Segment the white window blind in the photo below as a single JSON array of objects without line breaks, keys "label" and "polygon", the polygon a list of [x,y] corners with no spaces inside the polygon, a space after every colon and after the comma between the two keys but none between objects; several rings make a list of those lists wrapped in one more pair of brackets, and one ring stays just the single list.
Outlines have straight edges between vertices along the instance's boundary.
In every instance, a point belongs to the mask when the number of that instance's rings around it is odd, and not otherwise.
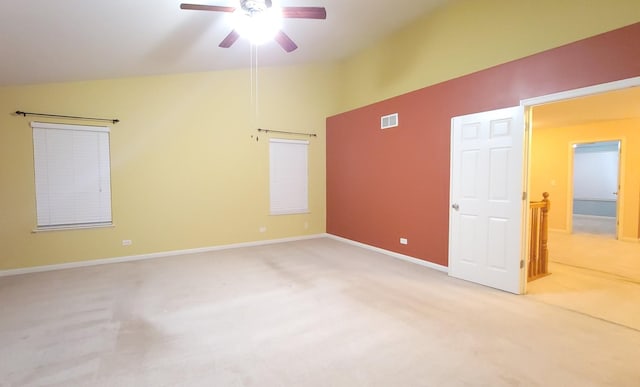
[{"label": "white window blind", "polygon": [[81,227],[107,225],[112,223],[111,206],[109,136],[109,127],[72,125],[32,122],[33,134],[35,178],[37,218],[37,227],[41,229],[63,227]]},{"label": "white window blind", "polygon": [[270,211],[272,215],[303,213],[309,212],[308,205],[308,141],[301,141],[277,139],[270,139]]}]

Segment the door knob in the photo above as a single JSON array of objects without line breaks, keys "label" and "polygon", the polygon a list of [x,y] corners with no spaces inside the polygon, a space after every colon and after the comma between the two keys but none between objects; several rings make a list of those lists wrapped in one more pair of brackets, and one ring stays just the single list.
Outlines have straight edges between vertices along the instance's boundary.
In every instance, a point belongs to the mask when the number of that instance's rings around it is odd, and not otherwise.
[{"label": "door knob", "polygon": [[453,203],[451,207],[455,210],[458,211],[459,209],[459,205],[457,203]]}]

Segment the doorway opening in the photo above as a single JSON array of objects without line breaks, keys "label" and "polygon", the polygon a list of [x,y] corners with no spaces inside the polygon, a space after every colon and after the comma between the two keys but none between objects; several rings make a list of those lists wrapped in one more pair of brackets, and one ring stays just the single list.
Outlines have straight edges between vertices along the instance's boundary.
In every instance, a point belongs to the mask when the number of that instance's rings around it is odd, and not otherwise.
[{"label": "doorway opening", "polygon": [[527,138],[528,164],[525,168],[530,196],[537,197],[543,192],[550,192],[551,208],[549,215],[549,267],[551,275],[528,283],[525,288],[526,296],[551,304],[640,330],[640,262],[640,184],[634,183],[637,179],[635,167],[640,161],[640,109],[640,78],[631,79],[531,100],[523,101],[528,116]]},{"label": "doorway opening", "polygon": [[621,140],[615,140],[572,144],[573,151],[572,186],[572,209],[571,213],[572,223],[572,234],[592,234],[612,237],[618,239],[618,203],[620,172],[620,159]]}]

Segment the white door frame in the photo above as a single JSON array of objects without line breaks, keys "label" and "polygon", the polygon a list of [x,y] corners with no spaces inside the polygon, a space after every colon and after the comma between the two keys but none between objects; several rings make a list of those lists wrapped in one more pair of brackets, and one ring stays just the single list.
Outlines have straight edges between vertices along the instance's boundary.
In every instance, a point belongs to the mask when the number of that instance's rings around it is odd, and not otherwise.
[{"label": "white door frame", "polygon": [[[640,86],[640,76],[596,85],[577,89],[569,90],[542,96],[521,100],[520,104],[524,109],[525,120],[524,137],[525,141],[524,146],[524,164],[523,177],[526,185],[525,190],[528,196],[530,195],[530,167],[531,163],[530,154],[532,127],[532,111],[534,106],[567,100],[575,98],[593,95],[634,87]],[[522,240],[524,245],[521,251],[523,255],[520,259],[528,260],[527,253],[529,250],[529,225],[530,223],[528,205],[523,205],[523,235]],[[524,277],[521,281],[522,294],[526,294],[527,282],[526,270],[529,266],[525,264]]]}]

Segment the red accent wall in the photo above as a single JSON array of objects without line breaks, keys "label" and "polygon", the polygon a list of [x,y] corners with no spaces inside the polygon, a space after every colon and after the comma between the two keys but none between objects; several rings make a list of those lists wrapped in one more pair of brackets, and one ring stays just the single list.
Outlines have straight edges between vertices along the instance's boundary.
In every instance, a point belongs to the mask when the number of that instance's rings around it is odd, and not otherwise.
[{"label": "red accent wall", "polygon": [[[623,28],[428,87],[400,96],[327,118],[327,232],[342,237],[446,266],[448,262],[448,243],[450,119],[455,116],[519,105],[520,100],[613,81],[640,76],[640,22]],[[399,128],[380,130],[380,116],[399,112]],[[400,237],[408,238],[408,245],[399,245]]]}]

